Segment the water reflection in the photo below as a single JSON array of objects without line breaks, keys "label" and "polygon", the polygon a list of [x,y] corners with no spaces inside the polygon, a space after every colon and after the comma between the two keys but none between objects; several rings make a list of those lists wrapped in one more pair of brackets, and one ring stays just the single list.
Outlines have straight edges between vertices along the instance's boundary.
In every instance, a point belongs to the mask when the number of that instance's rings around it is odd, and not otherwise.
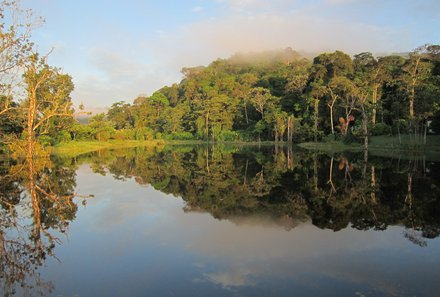
[{"label": "water reflection", "polygon": [[225,219],[240,223],[244,217],[265,217],[288,230],[306,221],[311,221],[316,227],[338,231],[351,226],[360,230],[384,230],[391,225],[404,225],[407,229],[405,237],[417,245],[426,246],[426,239],[437,237],[440,233],[440,172],[439,163],[420,160],[407,160],[366,157],[362,154],[336,155],[327,156],[311,153],[294,151],[292,147],[228,147],[219,145],[201,146],[177,146],[154,150],[143,148],[110,152],[101,152],[99,158],[91,156],[89,161],[96,172],[103,174],[107,171],[117,179],[133,178],[141,185],[150,185],[161,192],[183,198],[185,202],[184,212],[207,212],[218,219]]},{"label": "water reflection", "polygon": [[[291,147],[267,147],[205,145],[183,146],[125,149],[92,153],[73,158],[34,159],[30,162],[4,161],[0,164],[0,198],[1,204],[0,235],[0,277],[5,295],[12,295],[18,289],[33,295],[174,296],[289,296],[296,291],[301,296],[341,296],[358,294],[368,296],[429,296],[440,289],[435,281],[440,276],[437,268],[440,260],[438,236],[440,232],[440,163],[422,159],[393,159],[354,154],[325,155],[299,151]],[[76,191],[96,194],[85,211],[78,208]],[[66,243],[64,232],[69,233],[70,241]]]},{"label": "water reflection", "polygon": [[34,158],[30,156],[25,159],[17,161],[8,160],[0,162],[0,210],[1,214],[0,225],[0,277],[1,283],[0,288],[5,296],[13,295],[18,289],[20,293],[31,292],[33,294],[44,295],[52,291],[53,287],[51,283],[42,279],[37,271],[40,266],[44,265],[47,256],[55,257],[53,252],[56,245],[61,243],[59,235],[67,230],[70,222],[75,219],[77,205],[73,202],[75,186],[75,166],[69,166],[65,164],[54,163],[47,158]]}]

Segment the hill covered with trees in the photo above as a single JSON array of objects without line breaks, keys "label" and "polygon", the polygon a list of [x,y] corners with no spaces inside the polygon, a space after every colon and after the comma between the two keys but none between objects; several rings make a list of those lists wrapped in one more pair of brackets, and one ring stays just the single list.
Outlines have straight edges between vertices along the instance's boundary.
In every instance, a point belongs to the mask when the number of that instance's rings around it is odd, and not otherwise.
[{"label": "hill covered with trees", "polygon": [[254,141],[263,140],[300,142],[321,139],[324,135],[368,141],[368,135],[411,133],[417,135],[440,132],[440,45],[424,45],[405,56],[395,55],[376,57],[368,51],[352,56],[340,51],[320,54],[312,60],[306,59],[290,48],[283,50],[259,53],[237,54],[227,59],[219,59],[208,65],[181,69],[184,76],[180,83],[161,88],[149,96],[142,96],[129,103],[123,101],[114,103],[106,114],[100,114],[91,118],[88,126],[76,125],[73,130],[78,139],[159,139],[229,141]]}]

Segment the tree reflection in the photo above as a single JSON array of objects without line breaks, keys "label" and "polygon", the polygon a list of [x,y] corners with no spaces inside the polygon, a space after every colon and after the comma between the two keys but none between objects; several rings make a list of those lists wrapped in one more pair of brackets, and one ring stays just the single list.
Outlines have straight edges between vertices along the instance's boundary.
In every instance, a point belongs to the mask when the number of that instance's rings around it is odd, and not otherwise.
[{"label": "tree reflection", "polygon": [[436,178],[439,168],[438,163],[432,162],[407,161],[374,157],[363,154],[334,155],[330,157],[313,153],[295,151],[291,146],[232,147],[216,144],[193,146],[175,146],[158,149],[141,148],[116,152],[101,152],[99,158],[93,159],[93,168],[99,168],[98,173],[109,172],[119,179],[134,177],[139,184],[150,185],[159,191],[181,197],[186,201],[185,212],[202,211],[211,213],[216,219],[227,219],[233,221],[244,216],[262,216],[270,218],[288,230],[305,221],[310,221],[317,227],[339,231],[349,226],[361,230],[384,230],[390,225],[403,225],[408,229],[404,236],[422,247],[426,239],[437,237],[440,233],[440,179]]},{"label": "tree reflection", "polygon": [[35,158],[31,154],[27,154],[25,159],[16,161],[8,160],[0,163],[0,183],[1,187],[0,196],[1,213],[0,226],[0,271],[1,289],[6,297],[13,295],[18,289],[24,292],[31,291],[33,295],[46,295],[52,291],[52,286],[50,282],[46,282],[41,279],[38,272],[38,268],[43,265],[48,256],[55,257],[54,252],[56,245],[60,243],[59,234],[65,232],[70,222],[75,218],[77,206],[74,201],[75,177],[75,166],[51,162],[48,158]]}]

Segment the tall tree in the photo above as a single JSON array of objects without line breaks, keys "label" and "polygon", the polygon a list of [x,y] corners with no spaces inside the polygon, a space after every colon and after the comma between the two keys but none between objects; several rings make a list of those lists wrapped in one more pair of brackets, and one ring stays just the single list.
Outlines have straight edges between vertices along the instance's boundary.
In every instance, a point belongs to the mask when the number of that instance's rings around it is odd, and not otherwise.
[{"label": "tall tree", "polygon": [[427,54],[428,45],[424,45],[415,49],[414,51],[410,53],[409,57],[406,62],[403,69],[405,74],[403,77],[408,92],[409,102],[409,114],[412,119],[415,115],[414,109],[414,105],[416,94],[417,87],[421,85],[428,76],[431,70],[431,64],[427,60]]},{"label": "tall tree", "polygon": [[134,127],[134,118],[132,114],[132,110],[131,105],[123,101],[118,101],[120,102],[115,102],[110,108],[107,113],[107,116],[108,120],[112,121],[114,125],[115,129],[131,128]]},{"label": "tall tree", "polygon": [[346,116],[344,120],[346,124],[341,132],[345,135],[347,131],[348,127],[349,116],[354,107],[352,94],[353,87],[352,83],[349,79],[345,77],[340,76],[338,77],[334,77],[329,83],[327,87],[328,92],[330,96],[327,106],[329,107],[331,128],[332,134],[334,134],[334,108],[337,101],[341,99],[342,105],[345,110]]},{"label": "tall tree", "polygon": [[[318,127],[319,117],[319,109],[320,103],[323,97],[326,95],[327,91],[326,87],[319,82],[312,82],[309,87],[309,101],[313,108],[313,128],[314,140],[316,143],[319,129]],[[331,120],[331,126],[333,130],[333,120]]]},{"label": "tall tree", "polygon": [[27,89],[27,98],[22,107],[26,110],[27,117],[26,128],[25,128],[27,144],[27,153],[32,153],[35,146],[36,135],[40,128],[48,124],[52,120],[56,118],[67,117],[72,117],[74,112],[70,96],[70,93],[73,89],[73,84],[70,76],[61,74],[59,69],[47,65],[46,61],[46,57],[41,58],[35,53],[31,58],[29,63],[26,67],[26,71],[24,75],[24,79]]},{"label": "tall tree", "polygon": [[273,102],[275,98],[271,94],[269,90],[265,88],[261,87],[255,87],[257,88],[252,88],[249,92],[248,96],[249,100],[253,105],[257,111],[261,114],[262,118],[264,118],[264,115],[266,107]]}]

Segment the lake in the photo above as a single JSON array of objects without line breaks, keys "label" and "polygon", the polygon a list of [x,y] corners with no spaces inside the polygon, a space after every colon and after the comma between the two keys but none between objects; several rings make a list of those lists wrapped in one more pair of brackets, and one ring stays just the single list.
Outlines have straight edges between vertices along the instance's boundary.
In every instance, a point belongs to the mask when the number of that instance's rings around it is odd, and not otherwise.
[{"label": "lake", "polygon": [[54,156],[50,159],[35,159],[32,163],[4,160],[0,164],[0,194],[2,215],[0,221],[0,288],[5,296],[321,296],[440,296],[440,163],[423,156],[411,155],[388,158],[355,153],[321,154],[286,146],[234,146],[216,145],[184,145],[99,151],[71,158]]}]

